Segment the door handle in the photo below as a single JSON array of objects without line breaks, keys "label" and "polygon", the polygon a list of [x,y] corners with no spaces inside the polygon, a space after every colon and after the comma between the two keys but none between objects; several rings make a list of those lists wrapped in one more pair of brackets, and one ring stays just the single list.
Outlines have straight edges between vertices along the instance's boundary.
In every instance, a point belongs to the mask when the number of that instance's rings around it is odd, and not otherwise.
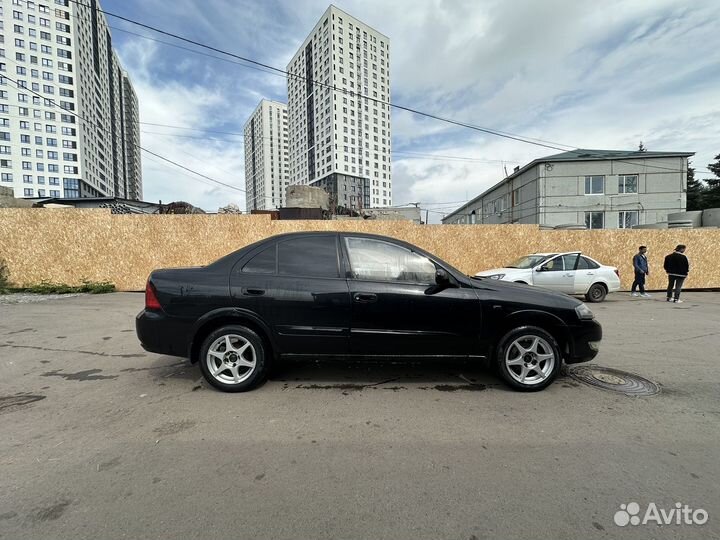
[{"label": "door handle", "polygon": [[357,303],[362,303],[366,304],[369,303],[373,303],[377,301],[377,295],[372,293],[354,293],[353,300]]},{"label": "door handle", "polygon": [[261,289],[249,288],[243,288],[242,290],[242,294],[246,296],[261,296],[265,294],[265,290]]},{"label": "door handle", "polygon": [[587,275],[594,275],[594,272],[587,272]]}]

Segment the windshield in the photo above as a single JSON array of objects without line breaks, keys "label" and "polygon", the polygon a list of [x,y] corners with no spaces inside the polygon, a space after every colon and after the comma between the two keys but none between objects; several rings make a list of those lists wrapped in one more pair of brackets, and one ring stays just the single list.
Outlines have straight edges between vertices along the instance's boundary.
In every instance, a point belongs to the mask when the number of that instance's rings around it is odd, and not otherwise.
[{"label": "windshield", "polygon": [[551,257],[547,255],[529,255],[516,260],[511,264],[506,267],[511,268],[527,269],[535,267],[543,261]]}]

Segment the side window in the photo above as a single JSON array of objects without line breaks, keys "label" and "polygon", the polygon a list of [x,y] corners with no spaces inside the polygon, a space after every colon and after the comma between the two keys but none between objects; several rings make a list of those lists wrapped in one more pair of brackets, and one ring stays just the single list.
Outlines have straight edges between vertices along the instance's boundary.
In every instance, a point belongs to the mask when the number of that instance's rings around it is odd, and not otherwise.
[{"label": "side window", "polygon": [[575,270],[575,265],[579,255],[577,254],[566,255],[562,256],[564,267],[566,271],[571,271]]},{"label": "side window", "polygon": [[355,279],[379,281],[397,281],[427,284],[434,283],[436,269],[434,263],[427,258],[398,245],[373,239],[346,237],[346,243],[352,275]]},{"label": "side window", "polygon": [[278,243],[278,263],[279,274],[285,275],[334,278],[339,277],[338,264],[337,244],[335,235],[326,235],[292,239]]},{"label": "side window", "polygon": [[257,254],[243,266],[242,271],[244,273],[275,274],[276,269],[276,246],[274,245]]},{"label": "side window", "polygon": [[581,256],[579,261],[578,264],[578,269],[584,269],[582,270],[591,269],[596,269],[600,266],[593,261],[585,257]]},{"label": "side window", "polygon": [[551,259],[542,265],[548,271],[564,271],[563,264],[563,257],[556,257]]}]

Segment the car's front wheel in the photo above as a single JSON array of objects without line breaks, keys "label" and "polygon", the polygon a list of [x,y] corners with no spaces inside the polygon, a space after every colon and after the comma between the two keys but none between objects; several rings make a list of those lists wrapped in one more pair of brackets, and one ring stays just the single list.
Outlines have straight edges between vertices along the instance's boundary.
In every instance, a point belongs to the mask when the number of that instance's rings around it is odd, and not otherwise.
[{"label": "car's front wheel", "polygon": [[200,365],[203,375],[208,383],[219,390],[227,392],[241,392],[250,390],[262,383],[266,379],[267,371],[266,349],[262,339],[252,330],[243,326],[229,325],[220,328],[209,334],[203,343],[200,353]]},{"label": "car's front wheel", "polygon": [[527,391],[537,391],[545,388],[552,383],[559,373],[562,361],[558,344],[551,334],[538,327],[524,326],[515,329],[507,333],[501,340],[497,348],[496,362],[499,373],[507,384],[516,390]]}]

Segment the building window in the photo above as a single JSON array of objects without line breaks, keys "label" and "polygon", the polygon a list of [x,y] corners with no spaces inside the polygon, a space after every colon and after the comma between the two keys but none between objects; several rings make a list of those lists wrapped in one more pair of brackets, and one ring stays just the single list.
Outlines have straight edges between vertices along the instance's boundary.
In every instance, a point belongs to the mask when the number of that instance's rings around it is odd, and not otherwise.
[{"label": "building window", "polygon": [[638,175],[620,175],[618,182],[618,193],[622,194],[629,193],[638,193]]},{"label": "building window", "polygon": [[604,212],[597,212],[593,211],[591,212],[585,212],[585,225],[587,229],[604,229]]},{"label": "building window", "polygon": [[585,195],[604,194],[604,184],[605,176],[585,176]]},{"label": "building window", "polygon": [[631,228],[639,224],[639,211],[621,211],[618,215],[618,228]]},{"label": "building window", "polygon": [[33,189],[31,188],[25,188],[24,191],[24,196],[27,197],[32,197],[34,193]]}]

